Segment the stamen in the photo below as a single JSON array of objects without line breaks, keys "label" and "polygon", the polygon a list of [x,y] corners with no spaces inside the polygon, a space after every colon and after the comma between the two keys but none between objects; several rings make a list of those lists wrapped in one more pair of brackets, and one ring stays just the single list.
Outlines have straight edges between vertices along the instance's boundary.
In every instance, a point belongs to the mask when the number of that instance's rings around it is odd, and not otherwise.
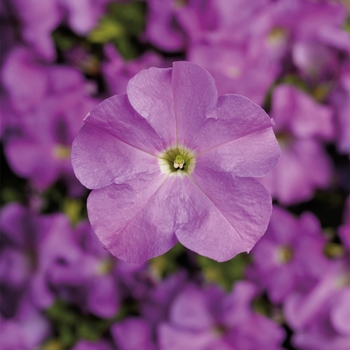
[{"label": "stamen", "polygon": [[188,149],[184,146],[180,145],[175,147],[170,147],[159,154],[158,158],[161,171],[170,175],[177,176],[182,176],[190,174],[194,169],[195,165],[195,155]]}]

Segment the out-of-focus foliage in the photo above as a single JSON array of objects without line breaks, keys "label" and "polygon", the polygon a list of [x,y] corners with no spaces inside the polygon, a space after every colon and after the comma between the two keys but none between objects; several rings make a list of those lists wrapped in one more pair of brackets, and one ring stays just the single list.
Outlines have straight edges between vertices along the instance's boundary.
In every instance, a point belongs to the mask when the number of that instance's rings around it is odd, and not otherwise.
[{"label": "out-of-focus foliage", "polygon": [[138,56],[139,51],[135,43],[145,26],[145,3],[138,1],[133,1],[126,3],[111,3],[108,7],[107,16],[101,18],[98,24],[87,36],[88,41],[95,43],[104,44],[108,42],[113,42],[122,56],[126,59],[129,60]]}]

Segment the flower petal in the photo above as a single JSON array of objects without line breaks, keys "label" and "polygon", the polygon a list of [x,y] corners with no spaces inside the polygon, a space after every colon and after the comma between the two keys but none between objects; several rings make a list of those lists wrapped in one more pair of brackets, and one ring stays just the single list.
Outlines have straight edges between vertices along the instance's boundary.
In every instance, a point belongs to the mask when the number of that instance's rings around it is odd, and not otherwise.
[{"label": "flower petal", "polygon": [[174,232],[174,219],[173,208],[168,208],[167,201],[175,177],[166,179],[166,175],[162,174],[150,181],[142,181],[137,178],[127,184],[118,185],[114,184],[91,192],[87,204],[89,219],[93,229],[109,252],[119,258],[128,262],[139,263],[164,253],[174,246],[177,241]]},{"label": "flower petal", "polygon": [[196,159],[196,166],[205,169],[209,168],[214,170],[228,172],[235,176],[246,177],[260,177],[265,175],[273,168],[277,165],[278,160],[280,153],[280,149],[271,127],[266,129],[256,132],[214,148],[199,155]]},{"label": "flower petal", "polygon": [[157,134],[156,131],[137,113],[135,111],[130,104],[126,95],[116,95],[105,100],[94,109],[92,111],[85,120],[86,124],[90,124],[90,125],[103,130],[118,139],[134,147],[149,153],[156,155],[165,148],[166,144]]},{"label": "flower petal", "polygon": [[194,285],[187,285],[175,299],[170,310],[169,316],[173,324],[179,327],[194,331],[205,331],[210,329],[215,326],[215,321],[209,312],[203,292],[199,288]]},{"label": "flower petal", "polygon": [[165,148],[176,144],[176,122],[174,112],[173,92],[171,86],[171,69],[149,68],[151,69],[143,70],[130,80],[127,87],[127,96],[132,106],[152,127],[164,142]]},{"label": "flower petal", "polygon": [[73,143],[72,150],[72,162],[75,173],[80,182],[88,188],[93,189],[100,188],[115,183],[126,183],[138,177],[144,180],[156,178],[160,173],[160,171],[157,158],[125,143],[104,130],[88,123],[80,131]]},{"label": "flower petal", "polygon": [[183,206],[183,221],[176,231],[177,238],[186,247],[200,254],[219,261],[225,261],[244,251],[249,252],[266,230],[271,213],[271,199],[264,187],[254,179],[246,178],[234,178],[226,174],[210,170],[206,172],[199,172],[195,171],[192,175],[193,181],[188,178],[184,178],[183,195],[181,202]]},{"label": "flower petal", "polygon": [[205,119],[206,114],[215,107],[217,100],[217,89],[213,78],[208,72],[196,64],[188,62],[175,62],[173,65],[172,82],[174,98],[175,110],[177,125],[177,135],[178,143],[185,145],[189,148],[193,149],[192,140]]},{"label": "flower petal", "polygon": [[259,180],[268,190],[270,194],[278,199],[280,203],[288,205],[311,199],[313,193],[316,188],[325,188],[328,184],[330,180],[332,171],[332,166],[329,157],[324,152],[321,144],[312,139],[300,139],[294,141],[289,145],[283,148],[279,161],[279,165],[274,169],[265,177]]},{"label": "flower petal", "polygon": [[179,350],[188,349],[190,343],[190,350],[196,350],[211,349],[211,345],[215,343],[217,339],[217,335],[215,333],[208,330],[202,331],[193,331],[179,328],[167,323],[162,323],[157,327],[160,349],[173,350]]},{"label": "flower petal", "polygon": [[29,178],[35,187],[39,189],[44,189],[51,185],[56,180],[59,175],[60,168],[59,164],[52,155],[51,144],[37,142],[26,137],[18,138],[20,137],[14,137],[6,144],[5,153],[9,163],[14,172],[23,177]]},{"label": "flower petal", "polygon": [[205,120],[203,120],[203,125],[195,133],[193,144],[197,152],[201,152],[247,136],[258,132],[271,129],[273,123],[271,119],[261,107],[244,97],[239,95],[230,94],[228,95],[220,96],[215,109],[207,113]]},{"label": "flower petal", "polygon": [[137,317],[127,317],[121,321],[113,324],[111,327],[111,333],[114,340],[120,350],[131,350],[135,349],[154,350],[155,348],[153,344],[152,337],[152,332],[151,325],[145,320],[141,318]]}]

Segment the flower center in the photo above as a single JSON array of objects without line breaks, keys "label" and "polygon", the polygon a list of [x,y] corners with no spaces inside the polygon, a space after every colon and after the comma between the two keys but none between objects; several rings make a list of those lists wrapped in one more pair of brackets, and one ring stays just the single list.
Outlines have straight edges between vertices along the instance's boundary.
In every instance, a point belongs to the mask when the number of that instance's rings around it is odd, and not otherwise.
[{"label": "flower center", "polygon": [[194,170],[195,162],[195,158],[194,154],[190,150],[183,146],[171,147],[164,151],[159,154],[158,159],[160,167],[162,172],[171,175],[176,175],[174,176],[180,175],[182,176],[186,174],[190,174]]},{"label": "flower center", "polygon": [[71,151],[70,147],[63,145],[57,145],[53,150],[54,156],[58,159],[62,159],[60,160],[67,159],[70,157],[70,153]]},{"label": "flower center", "polygon": [[268,34],[267,39],[268,37],[268,42],[272,45],[278,45],[285,42],[287,38],[287,33],[285,29],[281,27],[273,27]]},{"label": "flower center", "polygon": [[175,158],[174,163],[173,165],[175,169],[183,169],[185,164],[185,162],[182,156],[183,155],[177,155]]},{"label": "flower center", "polygon": [[283,246],[278,249],[278,259],[280,263],[285,264],[289,263],[293,258],[293,251],[290,247],[286,246]]}]

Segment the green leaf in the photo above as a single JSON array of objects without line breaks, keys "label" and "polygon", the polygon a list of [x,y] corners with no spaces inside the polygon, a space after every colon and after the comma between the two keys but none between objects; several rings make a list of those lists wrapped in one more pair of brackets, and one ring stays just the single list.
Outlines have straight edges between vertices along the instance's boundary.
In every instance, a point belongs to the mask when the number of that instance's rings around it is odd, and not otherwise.
[{"label": "green leaf", "polygon": [[103,44],[109,42],[113,42],[122,56],[126,59],[131,59],[137,57],[139,54],[139,46],[138,37],[145,27],[145,5],[139,1],[132,1],[127,3],[110,3],[106,16],[101,18],[97,26],[88,34],[87,39],[92,43]]},{"label": "green leaf", "polygon": [[208,282],[212,282],[217,283],[227,290],[231,290],[234,282],[243,278],[245,268],[250,261],[249,255],[245,253],[241,253],[232,259],[228,261],[220,263],[211,259],[198,255],[198,265],[202,268],[204,276]]}]

